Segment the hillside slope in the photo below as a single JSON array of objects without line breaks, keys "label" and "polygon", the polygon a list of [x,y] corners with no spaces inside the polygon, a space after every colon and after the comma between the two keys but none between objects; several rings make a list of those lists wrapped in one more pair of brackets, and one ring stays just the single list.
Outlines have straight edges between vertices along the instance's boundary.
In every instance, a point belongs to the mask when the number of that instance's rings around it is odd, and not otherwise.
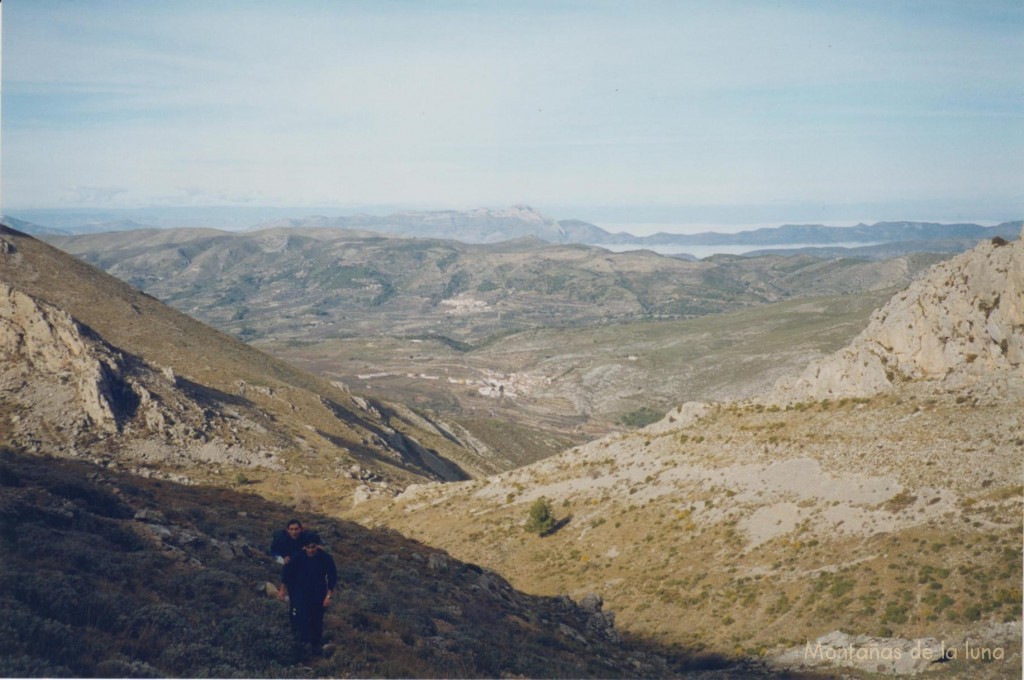
[{"label": "hillside slope", "polygon": [[429,239],[396,238],[336,229],[277,228],[255,232],[235,233],[182,229],[50,238],[50,242],[188,314],[247,341],[310,342],[336,338],[389,336],[439,338],[460,346],[478,346],[492,338],[520,330],[554,327],[576,327],[641,320],[693,318],[796,297],[842,294],[902,287],[939,257],[918,254],[886,262],[769,257],[753,258],[719,256],[695,263],[647,251],[617,253],[582,245],[550,245],[533,237],[485,245]]},{"label": "hillside slope", "polygon": [[[371,480],[403,484],[413,480],[463,478],[480,469],[478,451],[460,442],[455,434],[404,409],[353,397],[347,390],[279,361],[163,305],[157,300],[100,271],[30,237],[0,227],[0,350],[5,356],[2,427],[7,441],[18,441],[33,449],[45,444],[72,455],[98,456],[114,461],[130,460],[155,472],[197,481],[212,476],[233,477],[240,467],[282,470],[313,480],[343,476],[342,488]],[[287,493],[277,480],[260,477],[270,492]]]},{"label": "hillside slope", "polygon": [[0,446],[0,575],[0,674],[4,677],[450,677],[677,677],[697,660],[667,659],[634,642],[623,641],[606,613],[593,603],[532,596],[515,590],[497,574],[391,532],[374,531],[321,516],[305,515],[306,526],[318,531],[337,563],[340,584],[325,620],[326,657],[310,657],[308,649],[292,644],[286,605],[267,595],[279,581],[280,568],[265,552],[272,532],[285,524],[295,511],[246,493],[139,478],[88,463],[19,454]]},{"label": "hillside slope", "polygon": [[[480,246],[428,239],[392,238],[337,229],[281,227],[243,234],[191,229],[124,232],[54,239],[56,244],[195,317],[320,376],[420,411],[474,452],[458,458],[457,451],[443,453],[471,473],[493,473],[533,461],[628,423],[646,422],[671,408],[681,396],[700,399],[746,396],[765,383],[801,369],[811,358],[837,349],[862,327],[862,315],[937,260],[934,256],[915,255],[883,262],[787,257],[717,256],[702,262],[688,262],[647,252],[616,253],[585,246],[554,246],[532,238]],[[767,353],[753,333],[722,315],[797,299],[809,301],[807,307],[764,309],[759,324],[770,333]],[[707,346],[711,355],[698,361],[697,353]],[[826,328],[833,320],[840,335]],[[758,357],[741,355],[751,347]],[[703,379],[710,389],[695,387]]]},{"label": "hillside slope", "polygon": [[[887,381],[872,395],[837,399],[773,393],[771,400],[684,405],[644,431],[605,438],[512,472],[475,482],[411,487],[393,503],[367,503],[346,511],[362,521],[383,523],[444,547],[461,558],[503,568],[514,584],[537,593],[598,591],[626,630],[725,654],[739,654],[800,666],[804,646],[837,629],[851,635],[877,636],[878,646],[930,637],[962,652],[943,666],[947,676],[970,678],[1020,676],[1024,414],[1019,365],[1011,348],[1019,337],[1021,241],[1009,246],[988,243],[934,270],[892,302],[876,324],[839,356],[857,356],[856,347],[874,343],[897,349],[882,317],[905,328],[895,308],[915,310],[912,347],[928,346],[930,329],[943,329],[945,366],[961,367],[941,379],[897,362],[902,378]],[[529,507],[544,496],[560,521],[555,532],[542,538],[523,531]],[[962,655],[966,644],[1002,650],[1000,663],[979,664]],[[998,323],[980,325],[961,302]],[[815,387],[813,370],[799,389]]]}]

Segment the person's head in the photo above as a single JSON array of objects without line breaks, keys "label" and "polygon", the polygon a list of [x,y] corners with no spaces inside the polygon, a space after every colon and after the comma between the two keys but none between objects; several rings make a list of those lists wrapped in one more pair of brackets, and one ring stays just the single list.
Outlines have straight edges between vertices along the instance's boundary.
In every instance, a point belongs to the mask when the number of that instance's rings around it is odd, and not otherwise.
[{"label": "person's head", "polygon": [[291,519],[286,526],[286,530],[289,536],[293,539],[297,539],[303,531],[303,527],[300,521],[296,519]]},{"label": "person's head", "polygon": [[320,546],[321,541],[319,535],[313,532],[303,534],[301,542],[303,550],[307,556],[311,556],[315,555]]}]

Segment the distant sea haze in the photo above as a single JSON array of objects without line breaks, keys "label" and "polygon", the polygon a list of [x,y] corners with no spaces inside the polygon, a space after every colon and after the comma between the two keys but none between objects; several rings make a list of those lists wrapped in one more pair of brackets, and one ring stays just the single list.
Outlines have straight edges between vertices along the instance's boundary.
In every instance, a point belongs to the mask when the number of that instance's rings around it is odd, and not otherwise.
[{"label": "distant sea haze", "polygon": [[[880,219],[862,219],[860,220],[831,220],[816,222],[801,220],[781,220],[776,223],[763,221],[754,223],[668,222],[608,222],[600,220],[591,220],[594,224],[611,233],[623,232],[640,237],[650,236],[659,233],[689,235],[708,233],[731,234],[768,228],[776,228],[783,224],[826,224],[830,227],[852,227],[860,225],[869,225],[885,221]],[[969,220],[957,219],[956,223],[967,223],[987,227],[999,225],[1003,220],[973,219]],[[952,223],[948,220],[935,220],[936,223]],[[853,245],[870,245],[867,243],[859,242]],[[932,222],[932,220],[918,220],[922,222]]]},{"label": "distant sea haze", "polygon": [[[776,227],[788,221],[783,219],[778,224],[765,222],[735,223],[727,222],[720,223],[704,222],[608,222],[593,219],[593,223],[611,233],[623,232],[641,237],[653,235],[658,233],[691,235],[710,232],[719,233],[736,233],[769,227]],[[828,221],[828,226],[841,227],[848,227],[863,223],[870,224],[874,222],[865,220],[854,220],[852,221]],[[788,223],[812,223],[810,222],[789,220]]]},{"label": "distant sea haze", "polygon": [[740,255],[755,251],[825,247],[833,248],[844,247],[849,248],[878,245],[882,242],[842,242],[838,243],[806,243],[763,245],[653,245],[647,246],[627,244],[601,244],[597,246],[613,252],[623,252],[639,250],[646,250],[655,252],[662,255],[673,255],[688,254],[700,259],[717,254]]}]

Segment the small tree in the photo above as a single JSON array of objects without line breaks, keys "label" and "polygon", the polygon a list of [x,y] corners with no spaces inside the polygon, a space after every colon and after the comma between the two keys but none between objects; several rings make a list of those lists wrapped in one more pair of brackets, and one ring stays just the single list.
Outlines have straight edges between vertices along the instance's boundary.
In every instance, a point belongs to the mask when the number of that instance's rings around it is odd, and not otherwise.
[{"label": "small tree", "polygon": [[545,535],[553,529],[555,525],[555,519],[551,505],[547,498],[541,497],[532,504],[529,511],[529,516],[525,528],[528,532],[535,533],[541,536]]}]

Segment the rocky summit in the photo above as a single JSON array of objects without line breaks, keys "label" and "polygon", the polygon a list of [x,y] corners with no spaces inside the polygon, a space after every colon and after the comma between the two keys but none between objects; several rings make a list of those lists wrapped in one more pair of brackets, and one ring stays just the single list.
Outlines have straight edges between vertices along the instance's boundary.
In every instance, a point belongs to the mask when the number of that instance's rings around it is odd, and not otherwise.
[{"label": "rocky summit", "polygon": [[998,237],[935,267],[874,314],[868,327],[846,348],[809,366],[797,380],[781,382],[779,394],[790,399],[864,396],[882,392],[898,382],[914,380],[938,380],[950,385],[989,384],[1013,391],[1018,398],[1024,377],[1024,239],[1009,243]]}]

